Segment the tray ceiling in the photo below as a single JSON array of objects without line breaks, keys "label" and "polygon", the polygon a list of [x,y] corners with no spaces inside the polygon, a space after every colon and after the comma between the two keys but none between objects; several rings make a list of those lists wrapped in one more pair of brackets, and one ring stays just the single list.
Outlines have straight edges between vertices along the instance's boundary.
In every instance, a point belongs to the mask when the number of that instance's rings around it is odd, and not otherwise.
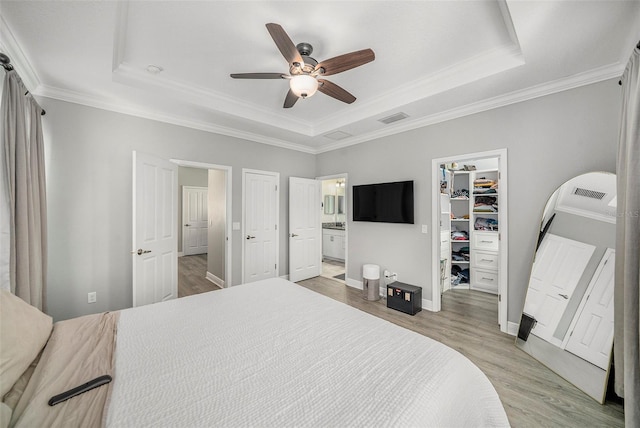
[{"label": "tray ceiling", "polygon": [[[313,153],[317,153],[570,88],[620,76],[633,47],[640,37],[640,2],[583,1],[559,2],[486,1],[466,2],[419,1],[320,1],[82,2],[0,2],[2,47],[35,94],[85,104]],[[289,85],[286,80],[234,80],[228,74],[248,72],[288,72],[288,66],[264,26],[270,21],[282,25],[294,43],[307,42],[313,45],[312,57],[320,60],[369,47],[377,54],[374,62],[327,78],[357,96],[356,102],[348,105],[320,93],[299,102],[291,109],[281,108]],[[380,120],[399,114],[406,117],[387,124]],[[150,73],[149,65],[160,67],[160,72]]]}]

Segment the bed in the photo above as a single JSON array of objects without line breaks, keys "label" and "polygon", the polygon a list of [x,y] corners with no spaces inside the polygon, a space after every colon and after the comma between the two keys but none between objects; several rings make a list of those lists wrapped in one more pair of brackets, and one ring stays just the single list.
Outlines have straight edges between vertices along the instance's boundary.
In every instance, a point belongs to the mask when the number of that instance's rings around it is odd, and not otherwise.
[{"label": "bed", "polygon": [[[496,392],[486,376],[464,356],[438,342],[279,278],[275,278],[176,300],[109,313],[91,315],[56,323],[36,361],[21,361],[27,367],[4,397],[3,407],[4,421],[9,413],[10,426],[104,426],[108,427],[295,426],[426,426],[449,427],[509,426],[506,414]],[[46,405],[50,397],[105,373],[111,375],[114,381],[53,406]],[[25,334],[14,331],[7,333],[8,297],[3,294],[2,309],[3,336]]]}]

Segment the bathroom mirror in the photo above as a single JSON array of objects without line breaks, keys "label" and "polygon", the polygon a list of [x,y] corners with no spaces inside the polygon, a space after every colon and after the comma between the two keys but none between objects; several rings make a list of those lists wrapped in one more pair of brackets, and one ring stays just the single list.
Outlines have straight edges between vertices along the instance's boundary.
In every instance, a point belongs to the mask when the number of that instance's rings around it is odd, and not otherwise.
[{"label": "bathroom mirror", "polygon": [[613,339],[613,298],[615,257],[616,175],[604,172],[594,172],[578,176],[566,182],[551,195],[544,208],[536,242],[536,247],[524,306],[516,341],[516,345],[599,402],[604,402],[611,359]]},{"label": "bathroom mirror", "polygon": [[334,214],[335,208],[335,196],[333,195],[325,195],[324,198],[324,214]]},{"label": "bathroom mirror", "polygon": [[342,195],[338,195],[337,198],[338,198],[337,209],[337,214],[344,214],[345,212],[344,196]]}]

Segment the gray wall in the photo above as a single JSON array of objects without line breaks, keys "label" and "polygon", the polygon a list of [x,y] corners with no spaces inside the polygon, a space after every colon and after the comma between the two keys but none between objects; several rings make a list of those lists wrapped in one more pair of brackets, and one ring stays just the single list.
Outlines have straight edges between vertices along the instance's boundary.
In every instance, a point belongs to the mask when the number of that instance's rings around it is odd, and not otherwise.
[{"label": "gray wall", "polygon": [[[232,166],[233,204],[232,221],[241,222],[242,167],[280,172],[280,258],[279,275],[288,273],[288,176],[315,177],[315,156],[299,152],[247,141],[42,97],[41,103],[48,113],[43,119],[46,147],[48,226],[48,305],[50,314],[57,320],[103,311],[125,308],[132,306],[132,265],[130,252],[132,248],[132,151],[136,150],[162,157]],[[233,246],[233,281],[236,285],[241,279],[241,231],[234,231],[232,236]],[[97,303],[87,305],[87,292],[97,291]]]},{"label": "gray wall", "polygon": [[348,278],[360,281],[362,264],[373,263],[398,273],[398,280],[423,287],[423,298],[428,300],[431,295],[431,235],[421,233],[421,224],[431,226],[431,159],[504,148],[508,148],[508,215],[509,233],[508,320],[517,324],[523,306],[539,222],[547,199],[557,187],[570,178],[589,171],[605,171],[614,172],[621,100],[620,88],[615,79],[504,107],[317,155],[317,175],[322,176],[345,172],[349,173],[348,204],[351,213],[351,185],[411,179],[415,181],[415,225],[403,225],[353,222],[348,218]]},{"label": "gray wall", "polygon": [[183,186],[206,187],[208,186],[208,173],[206,169],[183,167],[179,167],[178,170],[178,252],[183,252],[183,223],[182,219],[183,213]]},{"label": "gray wall", "polygon": [[[422,286],[425,299],[431,294],[431,236],[420,232],[420,224],[431,225],[431,159],[503,148],[508,148],[509,188],[509,321],[518,322],[523,305],[537,231],[544,204],[551,193],[566,180],[584,172],[600,170],[614,172],[621,97],[616,79],[528,101],[314,156],[308,154],[45,98],[40,101],[48,113],[44,120],[46,148],[49,231],[48,295],[50,312],[56,320],[102,311],[130,307],[132,303],[131,256],[131,151],[136,150],[162,157],[233,166],[233,221],[241,221],[241,182],[242,167],[280,172],[280,275],[288,274],[288,176],[311,177],[348,172],[350,185],[411,179],[415,181],[416,225],[398,225],[349,222],[349,278],[360,280],[362,263],[376,263],[399,274],[399,280]],[[233,231],[233,284],[241,279],[241,237],[239,231]],[[97,291],[97,304],[87,304],[86,296],[89,291]],[[351,213],[351,190],[347,189],[348,209]]]}]

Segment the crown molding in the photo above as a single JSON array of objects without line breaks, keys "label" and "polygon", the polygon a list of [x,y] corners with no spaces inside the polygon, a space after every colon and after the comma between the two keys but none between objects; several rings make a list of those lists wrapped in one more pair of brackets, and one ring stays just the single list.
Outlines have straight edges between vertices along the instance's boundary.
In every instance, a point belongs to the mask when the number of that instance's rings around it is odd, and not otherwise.
[{"label": "crown molding", "polygon": [[418,79],[410,82],[406,82],[389,93],[382,94],[353,108],[348,116],[338,113],[326,117],[316,126],[314,137],[348,125],[355,122],[378,116],[382,113],[399,108],[410,103],[468,84],[525,64],[519,45],[508,44],[494,48]]},{"label": "crown molding", "polygon": [[170,114],[155,112],[149,109],[117,102],[101,97],[88,96],[84,94],[63,89],[40,85],[37,91],[32,93],[36,96],[50,98],[114,112],[195,129],[218,134],[241,139],[306,153],[315,154],[315,149],[302,145],[286,141],[236,129],[212,124],[208,122],[193,120]]},{"label": "crown molding", "polygon": [[369,133],[352,137],[315,148],[257,134],[167,114],[159,113],[135,106],[127,105],[102,98],[89,96],[76,92],[40,85],[37,90],[32,92],[34,95],[55,99],[158,121],[247,140],[311,154],[318,154],[343,148],[380,138],[424,127],[497,108],[608,80],[618,78],[622,73],[626,65],[621,63],[616,63],[571,76],[476,102],[407,122],[397,124]]},{"label": "crown molding", "polygon": [[165,93],[172,93],[185,102],[205,107],[212,110],[244,118],[263,124],[280,128],[307,136],[313,136],[313,128],[309,122],[297,120],[263,108],[256,108],[253,104],[241,102],[236,99],[202,87],[159,75],[152,75],[126,63],[122,63],[113,71],[112,78],[116,82],[139,88],[150,88],[154,90],[160,89]]},{"label": "crown molding", "polygon": [[465,105],[407,122],[398,123],[370,133],[356,136],[323,146],[316,150],[316,154],[327,152],[362,143],[368,141],[420,128],[478,113],[537,98],[619,77],[624,71],[626,64],[615,63],[553,81],[544,83]]},{"label": "crown molding", "polygon": [[3,16],[0,13],[0,47],[9,57],[14,68],[18,73],[26,88],[33,93],[41,84],[40,79],[17,42]]}]

